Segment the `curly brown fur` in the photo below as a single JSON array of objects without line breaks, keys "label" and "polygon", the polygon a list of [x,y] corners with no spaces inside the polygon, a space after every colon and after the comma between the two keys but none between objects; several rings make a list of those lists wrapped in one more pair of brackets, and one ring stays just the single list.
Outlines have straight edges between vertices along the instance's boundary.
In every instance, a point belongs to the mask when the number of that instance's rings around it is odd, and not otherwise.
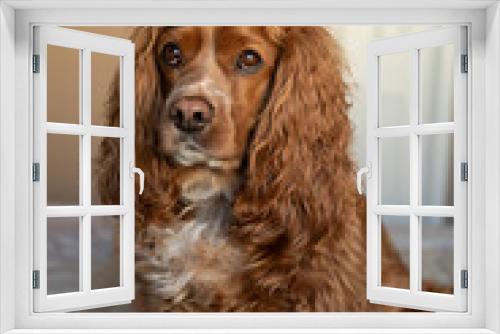
[{"label": "curly brown fur", "polygon": [[[348,116],[349,105],[346,99],[349,88],[343,79],[346,67],[340,47],[328,31],[320,27],[240,27],[238,33],[243,35],[250,31],[266,39],[272,64],[265,80],[260,80],[264,93],[256,97],[261,103],[252,103],[257,111],[254,116],[251,111],[238,130],[244,140],[237,168],[213,168],[198,165],[184,166],[175,163],[161,150],[166,130],[154,130],[162,121],[166,101],[173,90],[173,80],[158,63],[159,52],[165,35],[172,33],[171,28],[137,28],[132,38],[136,47],[136,163],[146,174],[145,194],[136,197],[137,307],[144,311],[350,311],[395,310],[370,304],[366,299],[365,282],[365,230],[363,200],[355,192],[354,166],[350,152],[352,130]],[[104,202],[117,202],[119,179],[117,166],[119,151],[113,140],[102,143],[100,188]],[[409,279],[396,253],[388,247],[389,251],[383,253],[385,263],[391,263],[388,275],[393,282]],[[116,83],[110,103],[109,123],[117,125],[119,114]],[[231,95],[239,93],[233,87]],[[234,109],[240,105],[233,101]]]}]

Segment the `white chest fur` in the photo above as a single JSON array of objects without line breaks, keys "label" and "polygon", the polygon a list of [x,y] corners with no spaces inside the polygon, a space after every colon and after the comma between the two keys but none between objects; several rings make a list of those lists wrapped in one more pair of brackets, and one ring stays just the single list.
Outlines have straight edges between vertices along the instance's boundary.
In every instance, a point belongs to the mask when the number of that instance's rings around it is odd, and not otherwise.
[{"label": "white chest fur", "polygon": [[189,295],[196,293],[196,289],[209,289],[211,284],[219,284],[230,277],[241,265],[239,252],[228,242],[228,228],[232,221],[231,208],[232,193],[228,190],[219,187],[210,179],[204,178],[185,184],[182,189],[183,198],[188,204],[182,212],[192,212],[189,220],[183,219],[183,214],[174,222],[166,227],[149,226],[146,233],[152,244],[152,248],[138,250],[138,267],[144,281],[148,283],[150,293],[174,303],[180,303]]}]

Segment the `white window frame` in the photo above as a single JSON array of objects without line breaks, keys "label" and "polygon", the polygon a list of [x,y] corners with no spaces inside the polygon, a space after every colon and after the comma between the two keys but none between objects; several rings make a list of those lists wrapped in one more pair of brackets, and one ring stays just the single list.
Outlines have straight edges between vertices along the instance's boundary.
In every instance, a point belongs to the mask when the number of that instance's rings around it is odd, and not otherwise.
[{"label": "white window frame", "polygon": [[[39,56],[39,73],[33,73],[34,101],[33,105],[34,135],[33,148],[34,160],[39,166],[39,180],[33,184],[34,242],[33,268],[39,272],[39,287],[34,290],[34,312],[61,311],[68,311],[127,303],[134,299],[135,291],[134,235],[135,210],[134,180],[135,140],[135,60],[135,46],[128,40],[109,37],[52,26],[35,26],[34,30],[33,43],[33,52]],[[79,112],[80,124],[70,124],[51,122],[47,121],[47,81],[48,45],[70,48],[78,52],[80,61],[78,82],[80,89]],[[47,219],[52,217],[69,217],[78,218],[79,232],[79,291],[47,295]],[[68,206],[47,206],[47,134],[59,134],[79,136],[79,204]],[[119,61],[120,75],[120,123],[118,127],[91,125],[91,85],[92,53],[97,52],[117,57]],[[102,289],[91,289],[92,266],[91,261],[91,239],[92,217],[98,216],[119,216],[119,286]],[[115,138],[120,141],[120,188],[120,203],[116,205],[92,205],[91,141],[94,136]],[[59,224],[76,224],[68,221]]]},{"label": "white window frame", "polygon": [[[127,328],[146,333],[145,328],[172,328],[162,332],[212,332],[218,328],[232,328],[214,332],[239,333],[262,332],[296,333],[309,331],[319,333],[347,332],[380,333],[414,333],[500,333],[500,211],[500,158],[500,115],[500,10],[497,1],[435,0],[410,1],[374,0],[344,1],[282,1],[246,0],[227,2],[207,0],[201,9],[198,1],[166,2],[131,0],[126,1],[8,0],[0,2],[0,269],[0,333],[32,333],[36,329],[50,329],[45,332],[109,333]],[[468,143],[470,170],[468,214],[468,257],[471,261],[468,294],[468,311],[464,313],[400,313],[378,314],[363,313],[223,314],[133,314],[62,313],[36,314],[32,312],[31,268],[32,222],[33,217],[31,196],[32,130],[30,62],[30,36],[34,24],[79,25],[194,25],[294,24],[317,25],[348,24],[467,24],[470,28],[471,85],[469,90]]]},{"label": "white window frame", "polygon": [[[468,73],[462,73],[462,55],[467,55],[467,29],[463,26],[437,28],[426,31],[373,41],[368,47],[368,66],[367,149],[367,164],[370,169],[367,182],[367,296],[369,300],[376,303],[402,306],[434,311],[465,311],[467,307],[467,290],[461,286],[461,270],[467,270],[467,181],[461,179],[461,163],[467,163],[467,85]],[[448,122],[422,123],[419,119],[420,111],[420,49],[436,47],[453,44],[453,99],[454,119]],[[422,273],[422,228],[421,217],[453,217],[453,294],[446,294],[421,291]],[[449,206],[421,205],[422,163],[421,156],[422,144],[420,140],[423,135],[435,135],[438,134],[453,134],[453,180],[454,204]],[[382,56],[398,54],[408,54],[409,86],[409,124],[398,126],[381,126],[379,121],[380,117],[380,60]],[[409,217],[409,289],[381,286],[381,243],[382,237],[381,218],[385,215]],[[381,202],[381,158],[380,139],[391,138],[408,138],[409,188],[409,201],[407,205],[389,205]]]}]

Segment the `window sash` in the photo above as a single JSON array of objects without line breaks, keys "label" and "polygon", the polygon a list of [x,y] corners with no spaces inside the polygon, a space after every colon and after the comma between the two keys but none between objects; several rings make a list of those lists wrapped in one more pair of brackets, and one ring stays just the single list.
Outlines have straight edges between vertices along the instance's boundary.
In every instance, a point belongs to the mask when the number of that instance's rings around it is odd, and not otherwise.
[{"label": "window sash", "polygon": [[[459,311],[463,312],[467,310],[467,290],[461,288],[461,270],[467,269],[467,182],[460,182],[460,164],[467,161],[467,75],[461,72],[461,55],[467,53],[466,40],[466,27],[456,27],[412,34],[373,42],[368,51],[369,85],[368,89],[367,132],[367,160],[372,169],[367,182],[367,294],[370,301],[376,303],[436,311]],[[455,47],[453,74],[454,72],[454,122],[419,124],[419,49],[434,47],[453,43]],[[422,275],[421,254],[421,225],[420,220],[421,216],[454,217],[453,238],[454,278],[453,295],[435,293],[420,291],[420,284]],[[448,134],[454,133],[453,177],[454,181],[454,206],[429,206],[419,205],[420,177],[419,135]],[[410,57],[409,126],[379,127],[379,56],[392,54],[408,52]],[[410,289],[400,289],[381,286],[381,225],[380,218],[382,214],[410,216],[410,240],[409,244],[410,256]],[[410,201],[409,205],[380,205],[379,138],[400,137],[409,138],[409,153]]]},{"label": "window sash", "polygon": [[[34,52],[40,55],[40,73],[33,74],[34,92],[34,161],[40,163],[40,181],[33,184],[34,200],[34,270],[40,270],[40,289],[33,289],[34,297],[33,303],[35,312],[56,311],[69,311],[127,303],[134,298],[134,180],[129,171],[129,166],[133,166],[134,156],[134,125],[135,121],[134,104],[135,100],[134,89],[134,46],[131,41],[55,27],[42,26],[35,27],[34,40]],[[79,82],[80,86],[80,124],[71,124],[47,122],[47,48],[48,44],[79,50],[80,58]],[[79,217],[79,291],[47,295],[47,217]],[[69,206],[47,206],[47,134],[62,134],[79,136],[79,205]],[[91,52],[115,55],[120,57],[120,90],[121,128],[91,125]],[[104,215],[120,215],[120,287],[91,290],[91,217]],[[91,136],[121,138],[120,175],[121,205],[92,205],[91,198],[92,179],[91,162]]]}]

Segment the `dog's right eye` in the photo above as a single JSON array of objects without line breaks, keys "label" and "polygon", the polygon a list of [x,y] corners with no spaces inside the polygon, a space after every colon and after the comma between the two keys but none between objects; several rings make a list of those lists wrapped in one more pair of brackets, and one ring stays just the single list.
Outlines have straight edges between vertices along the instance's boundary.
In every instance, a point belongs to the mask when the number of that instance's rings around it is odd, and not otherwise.
[{"label": "dog's right eye", "polygon": [[174,68],[180,66],[182,63],[182,53],[178,45],[174,43],[167,43],[164,48],[164,58],[167,65]]}]

